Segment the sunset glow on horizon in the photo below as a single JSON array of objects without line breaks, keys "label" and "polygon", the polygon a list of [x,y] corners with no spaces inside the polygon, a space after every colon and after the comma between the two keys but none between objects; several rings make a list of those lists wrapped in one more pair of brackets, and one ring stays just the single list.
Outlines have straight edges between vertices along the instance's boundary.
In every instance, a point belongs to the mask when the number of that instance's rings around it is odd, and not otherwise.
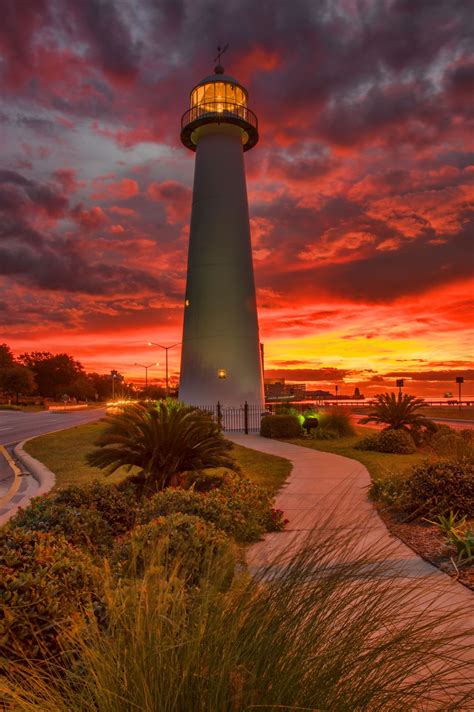
[{"label": "sunset glow on horizon", "polygon": [[[474,397],[473,331],[474,149],[474,59],[472,53],[473,6],[471,2],[409,3],[403,1],[255,3],[244,0],[212,5],[205,0],[170,3],[139,0],[134,3],[62,0],[11,3],[0,29],[0,81],[2,85],[0,199],[0,337],[17,355],[26,351],[68,352],[88,370],[104,373],[117,368],[129,381],[144,382],[144,369],[133,364],[160,362],[148,374],[149,383],[164,382],[165,353],[147,342],[171,345],[181,341],[194,157],[179,141],[181,115],[188,109],[190,89],[213,69],[213,50],[220,41],[231,44],[222,64],[249,90],[248,106],[259,116],[260,143],[245,156],[261,339],[265,349],[265,376],[304,383],[348,395],[357,387],[367,395],[394,388],[396,378],[405,378],[406,392],[438,397],[456,389],[455,376],[465,376],[464,395]],[[180,349],[169,350],[171,380],[178,381]]]}]

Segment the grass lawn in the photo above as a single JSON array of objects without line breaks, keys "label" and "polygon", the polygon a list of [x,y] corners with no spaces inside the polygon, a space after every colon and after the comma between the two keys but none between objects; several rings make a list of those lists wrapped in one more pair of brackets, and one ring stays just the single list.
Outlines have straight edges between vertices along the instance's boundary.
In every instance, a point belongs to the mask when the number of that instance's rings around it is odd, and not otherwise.
[{"label": "grass lawn", "polygon": [[395,472],[403,474],[408,471],[411,467],[420,463],[427,457],[426,453],[418,452],[410,455],[381,453],[369,451],[357,450],[354,446],[361,438],[379,432],[373,428],[365,427],[356,427],[357,435],[342,438],[335,440],[321,440],[314,438],[302,438],[287,440],[287,442],[298,445],[341,455],[357,460],[364,464],[373,479],[381,479]]},{"label": "grass lawn", "polygon": [[[93,444],[105,426],[100,422],[79,426],[33,439],[26,444],[25,450],[34,457],[45,464],[56,476],[55,489],[72,484],[83,484],[95,479],[111,482],[118,482],[129,474],[122,468],[109,476],[105,476],[102,470],[87,464],[85,455],[93,449]],[[244,474],[251,480],[275,493],[291,472],[291,463],[286,459],[252,450],[238,445],[234,445],[233,453]]]},{"label": "grass lawn", "polygon": [[[441,406],[439,407],[424,407],[420,410],[421,414],[429,418],[434,418],[452,420],[458,420],[456,419],[474,421],[474,408],[464,406],[461,408],[454,406]],[[374,409],[370,407],[357,407],[352,410],[353,413],[366,415]]]},{"label": "grass lawn", "polygon": [[454,407],[427,407],[422,409],[421,413],[429,418],[452,419],[456,419],[474,421],[474,408],[468,407],[463,407],[461,408],[453,406]]}]

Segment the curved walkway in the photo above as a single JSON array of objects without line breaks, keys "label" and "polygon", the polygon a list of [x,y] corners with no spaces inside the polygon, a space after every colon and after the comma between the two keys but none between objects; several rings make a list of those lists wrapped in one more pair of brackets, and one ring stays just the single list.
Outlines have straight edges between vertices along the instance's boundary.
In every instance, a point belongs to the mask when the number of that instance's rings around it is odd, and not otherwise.
[{"label": "curved walkway", "polygon": [[289,522],[284,532],[270,534],[250,549],[248,559],[249,565],[254,569],[271,564],[281,556],[295,552],[303,546],[311,531],[323,525],[325,530],[332,527],[340,532],[345,530],[353,540],[353,551],[354,559],[364,553],[375,558],[379,552],[387,565],[387,578],[416,580],[419,596],[418,603],[421,607],[429,606],[444,612],[450,609],[461,610],[466,614],[456,622],[456,627],[471,636],[474,650],[474,596],[472,592],[421,558],[398,539],[392,536],[367,497],[367,490],[371,480],[367,469],[359,462],[339,455],[311,449],[253,435],[230,434],[229,439],[240,445],[288,459],[293,463],[292,472],[276,497],[275,507],[283,510]]}]

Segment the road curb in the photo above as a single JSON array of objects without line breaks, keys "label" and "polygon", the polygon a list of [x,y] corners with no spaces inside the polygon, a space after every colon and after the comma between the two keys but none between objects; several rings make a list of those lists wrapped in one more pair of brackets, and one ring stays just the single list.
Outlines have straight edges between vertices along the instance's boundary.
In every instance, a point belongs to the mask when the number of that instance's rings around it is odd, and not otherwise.
[{"label": "road curb", "polygon": [[33,436],[35,437],[25,439],[16,445],[14,449],[15,454],[20,461],[31,474],[38,484],[38,489],[35,496],[39,496],[47,493],[52,489],[55,484],[56,480],[55,474],[42,463],[33,457],[24,450],[24,445],[39,436]]},{"label": "road curb", "polygon": [[0,511],[0,526],[6,524],[17,512],[20,508],[23,509],[28,506],[33,498],[47,493],[51,490],[55,483],[55,475],[45,465],[28,454],[24,449],[25,443],[35,438],[31,437],[22,441],[15,446],[14,451],[15,456],[27,472],[27,474],[18,469],[18,473],[16,473],[16,482],[20,482],[20,486],[16,488],[15,492],[10,491],[10,496]]}]

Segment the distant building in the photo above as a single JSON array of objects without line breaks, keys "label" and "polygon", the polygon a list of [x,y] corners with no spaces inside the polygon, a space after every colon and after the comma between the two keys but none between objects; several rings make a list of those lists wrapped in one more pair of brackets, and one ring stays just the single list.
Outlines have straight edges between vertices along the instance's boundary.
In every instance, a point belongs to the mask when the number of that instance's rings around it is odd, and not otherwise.
[{"label": "distant building", "polygon": [[305,394],[305,398],[312,400],[334,399],[334,394],[324,390],[319,389],[315,390],[308,390]]},{"label": "distant building", "polygon": [[286,383],[284,379],[277,379],[265,378],[264,380],[265,398],[276,398],[291,397],[295,399],[299,399],[306,398],[306,384],[302,383]]}]

